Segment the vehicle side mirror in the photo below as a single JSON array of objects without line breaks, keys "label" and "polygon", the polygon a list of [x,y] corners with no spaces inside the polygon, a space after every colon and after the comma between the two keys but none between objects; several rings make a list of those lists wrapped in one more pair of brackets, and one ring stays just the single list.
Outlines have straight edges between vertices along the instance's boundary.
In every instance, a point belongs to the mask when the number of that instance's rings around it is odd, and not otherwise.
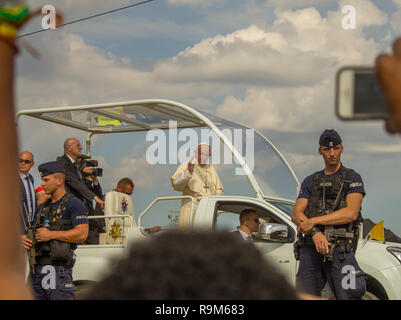
[{"label": "vehicle side mirror", "polygon": [[263,239],[270,240],[287,240],[288,236],[288,229],[287,225],[275,223],[262,223],[260,226],[259,233],[259,237]]}]

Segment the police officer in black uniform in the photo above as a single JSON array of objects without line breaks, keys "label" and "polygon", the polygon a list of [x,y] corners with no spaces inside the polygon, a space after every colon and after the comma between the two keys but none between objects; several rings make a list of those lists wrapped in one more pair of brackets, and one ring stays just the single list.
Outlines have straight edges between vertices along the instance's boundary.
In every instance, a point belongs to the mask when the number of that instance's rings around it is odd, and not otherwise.
[{"label": "police officer in black uniform", "polygon": [[297,289],[313,295],[320,296],[327,280],[337,299],[360,299],[366,291],[365,275],[359,266],[354,256],[359,235],[359,225],[362,220],[360,211],[362,200],[365,194],[364,186],[360,175],[353,170],[343,166],[341,162],[341,156],[343,149],[341,138],[335,130],[326,130],[320,135],[318,153],[322,155],[325,163],[325,169],[308,176],[303,182],[293,212],[292,221],[298,225],[299,239],[295,246],[296,257],[300,260],[296,281]]},{"label": "police officer in black uniform", "polygon": [[88,222],[87,209],[81,200],[66,193],[64,184],[65,178],[65,170],[64,163],[60,161],[53,161],[41,165],[38,167],[42,180],[41,186],[44,188],[45,193],[52,197],[38,208],[34,226],[35,230],[35,235],[34,239],[25,238],[24,245],[25,249],[34,251],[34,261],[31,265],[29,278],[36,298],[42,300],[67,300],[74,299],[75,288],[73,284],[72,273],[75,257],[74,252],[77,243],[81,243],[86,240],[88,232]]}]

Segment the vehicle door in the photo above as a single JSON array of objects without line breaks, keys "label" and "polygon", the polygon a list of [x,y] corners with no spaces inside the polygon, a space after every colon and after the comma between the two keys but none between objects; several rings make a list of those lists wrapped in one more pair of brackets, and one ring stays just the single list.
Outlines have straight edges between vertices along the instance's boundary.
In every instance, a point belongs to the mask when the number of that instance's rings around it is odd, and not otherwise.
[{"label": "vehicle door", "polygon": [[[296,236],[296,231],[295,227],[291,222],[280,210],[273,206],[260,201],[252,199],[237,201],[232,199],[222,199],[216,200],[213,223],[213,229],[218,230],[235,231],[240,227],[239,216],[240,212],[245,209],[254,209],[259,216],[260,224],[259,231],[253,234],[253,242],[259,249],[265,257],[285,275],[290,283],[295,285],[295,278],[297,266],[297,262],[294,257],[293,246]],[[273,229],[281,231],[267,234],[265,229]]]}]

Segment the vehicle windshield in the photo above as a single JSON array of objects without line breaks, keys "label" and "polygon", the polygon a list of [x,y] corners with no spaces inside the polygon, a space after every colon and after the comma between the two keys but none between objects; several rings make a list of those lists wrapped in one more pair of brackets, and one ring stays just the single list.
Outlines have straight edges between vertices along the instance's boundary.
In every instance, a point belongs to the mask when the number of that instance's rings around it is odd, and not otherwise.
[{"label": "vehicle windshield", "polygon": [[178,127],[184,127],[203,126],[204,124],[193,114],[177,106],[163,103],[150,101],[142,103],[138,102],[117,104],[113,106],[107,105],[96,107],[95,105],[83,107],[85,109],[74,109],[74,107],[67,111],[55,109],[54,111],[50,109],[43,113],[39,113],[34,116],[51,122],[58,123],[78,129],[98,133],[111,133],[139,131],[155,129],[168,129],[170,120],[176,122]]},{"label": "vehicle windshield", "polygon": [[280,202],[274,201],[269,201],[269,203],[273,204],[275,206],[285,213],[290,217],[292,216],[292,214],[294,206],[293,204],[285,204]]},{"label": "vehicle windshield", "polygon": [[225,120],[216,116],[203,112],[201,112],[213,122],[232,143],[247,163],[263,195],[266,196],[295,200],[298,192],[297,187],[298,182],[291,172],[289,168],[282,157],[272,144],[260,134],[256,131],[254,131],[245,126]]}]

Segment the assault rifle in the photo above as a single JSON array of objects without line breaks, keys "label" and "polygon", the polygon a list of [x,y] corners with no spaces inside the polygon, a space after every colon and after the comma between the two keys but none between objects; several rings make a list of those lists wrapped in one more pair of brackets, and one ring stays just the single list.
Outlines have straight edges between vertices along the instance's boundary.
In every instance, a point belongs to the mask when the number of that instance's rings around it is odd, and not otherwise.
[{"label": "assault rifle", "polygon": [[[344,241],[350,241],[352,242],[353,237],[354,239],[354,234],[353,232],[349,232],[344,228],[335,229],[334,226],[326,226],[324,231],[324,235],[327,240],[327,241],[331,243],[331,245],[329,248],[329,253],[324,256],[324,262],[327,261],[333,261],[335,249],[339,243],[338,242],[338,238],[340,238]],[[344,243],[340,244],[345,246],[348,244]]]},{"label": "assault rifle", "polygon": [[[329,261],[333,261],[334,257],[335,248],[336,248],[338,244],[344,246],[344,251],[346,246],[348,246],[348,242],[355,237],[353,232],[349,232],[344,228],[339,228],[337,229],[332,226],[325,226],[324,231],[324,235],[328,242],[330,242],[332,246],[329,246],[329,253],[324,256],[324,262]],[[333,207],[333,211],[335,211],[339,203],[341,193],[342,193],[344,182],[342,182],[341,186],[334,203]],[[323,189],[323,210],[325,210],[325,189]],[[338,237],[342,239],[342,241],[338,241]],[[327,210],[326,214],[332,213]]]},{"label": "assault rifle", "polygon": [[[27,252],[29,267],[32,272],[34,272],[34,270],[36,263],[36,250],[35,248],[37,244],[36,237],[36,232],[37,228],[42,226],[33,225],[28,221],[25,220],[25,217],[21,209],[21,214],[22,218],[25,228],[25,235],[26,235],[28,239],[32,241],[32,246]],[[23,205],[26,213],[27,212],[28,212],[25,202],[22,200]]]},{"label": "assault rifle", "polygon": [[31,271],[34,272],[34,270],[36,263],[36,251],[35,247],[37,243],[35,235],[36,234],[36,230],[37,228],[32,226],[28,226],[26,233],[27,238],[31,240],[32,242],[32,247],[27,251],[29,266]]}]

